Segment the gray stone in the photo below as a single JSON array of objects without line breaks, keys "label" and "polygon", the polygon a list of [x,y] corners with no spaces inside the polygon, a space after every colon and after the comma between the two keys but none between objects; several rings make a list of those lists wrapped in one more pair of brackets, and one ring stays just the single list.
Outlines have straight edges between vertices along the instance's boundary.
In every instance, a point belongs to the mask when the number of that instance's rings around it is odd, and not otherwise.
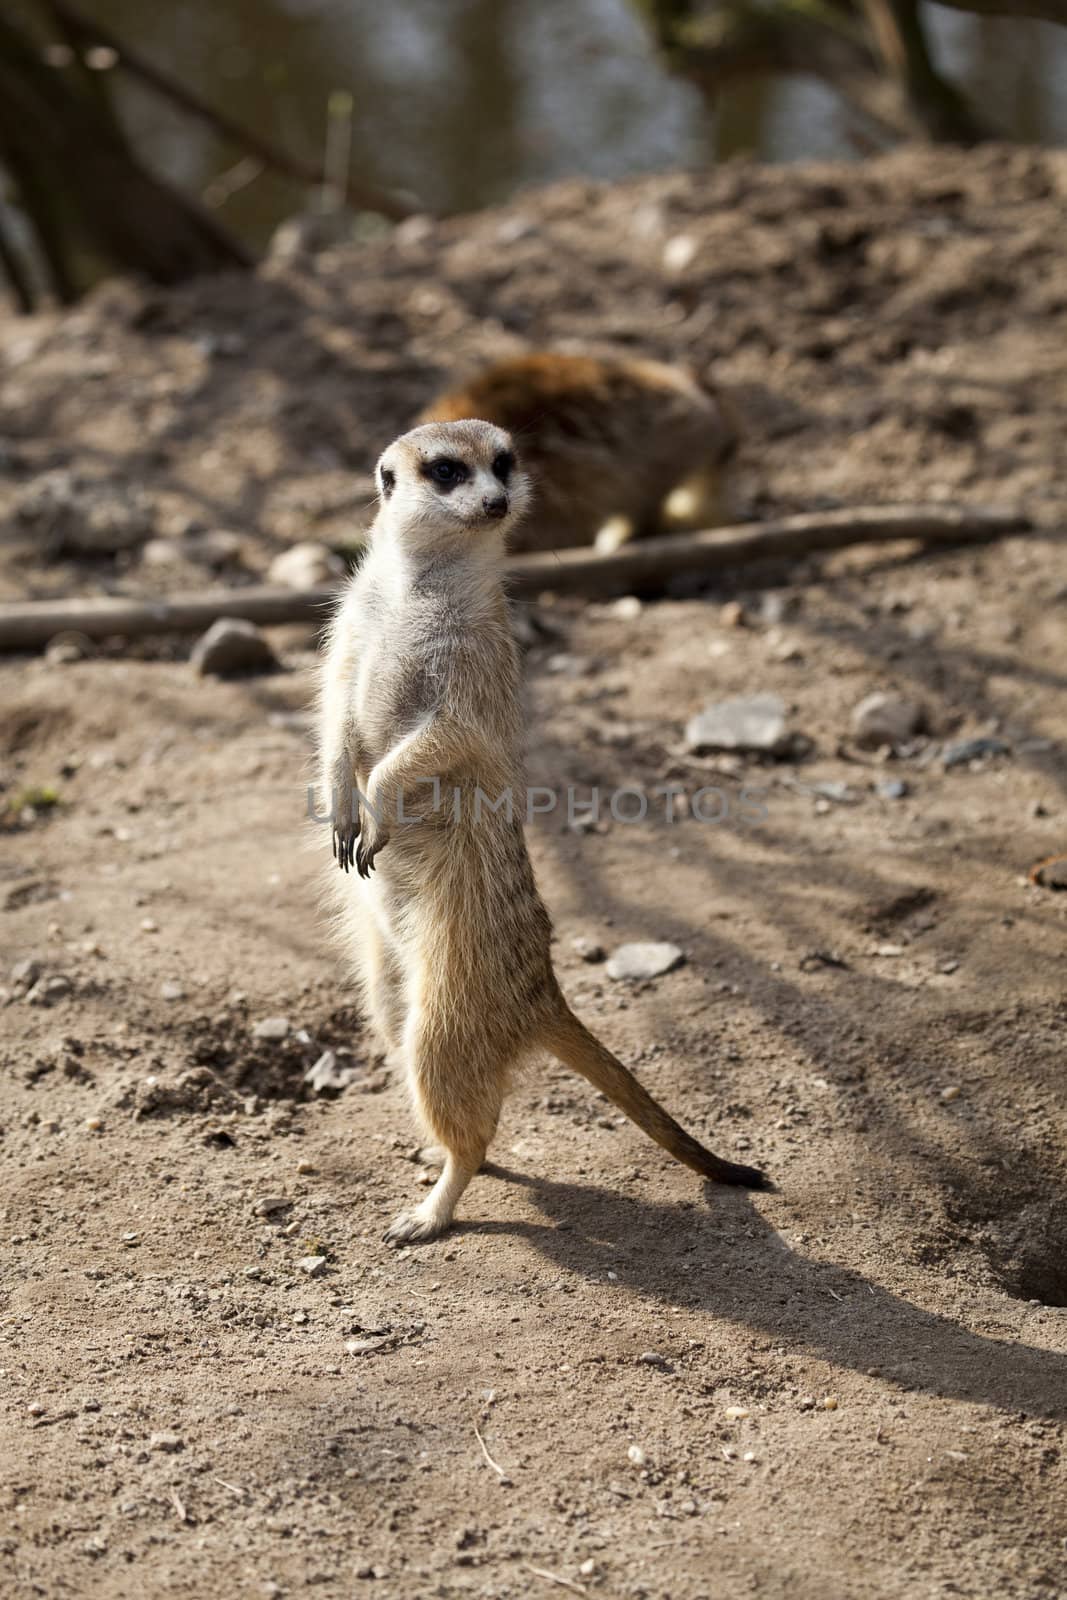
[{"label": "gray stone", "polygon": [[50,1006],[68,997],[72,991],[72,985],[69,978],[60,973],[49,977],[40,978],[26,996],[27,1003],[33,1005]]},{"label": "gray stone", "polygon": [[149,1441],[149,1450],[164,1453],[176,1453],[184,1449],[184,1442],[181,1437],[171,1432],[161,1431],[151,1433]]},{"label": "gray stone", "polygon": [[351,1085],[360,1075],[360,1068],[354,1065],[340,1065],[336,1054],[332,1049],[324,1052],[304,1074],[304,1082],[317,1094],[338,1093]]},{"label": "gray stone", "polygon": [[957,741],[945,746],[942,752],[942,764],[947,769],[966,764],[974,760],[987,756],[1011,754],[1011,746],[1005,741],[993,736],[979,736]]},{"label": "gray stone", "polygon": [[585,963],[594,964],[604,961],[606,952],[601,944],[584,936],[579,935],[571,938],[571,948],[580,958]]},{"label": "gray stone", "polygon": [[59,633],[50,640],[45,649],[45,659],[54,664],[65,665],[91,657],[94,652],[93,644],[84,634],[72,630]]},{"label": "gray stone", "polygon": [[839,781],[821,781],[810,786],[810,792],[816,796],[837,804],[855,804],[859,798],[856,792],[846,783]]},{"label": "gray stone", "polygon": [[788,753],[794,743],[787,728],[785,703],[775,694],[757,694],[734,698],[710,704],[690,719],[685,728],[685,744],[691,751],[751,751],[779,755]]},{"label": "gray stone", "polygon": [[41,975],[42,969],[40,962],[31,957],[19,961],[12,967],[10,975],[12,984],[16,986],[29,987],[36,983]]},{"label": "gray stone", "polygon": [[278,661],[264,635],[252,623],[232,618],[219,618],[198,641],[191,652],[190,662],[199,675],[223,677],[247,673],[272,671],[278,667]]},{"label": "gray stone", "polygon": [[668,973],[683,964],[686,958],[682,950],[673,944],[662,942],[637,942],[620,946],[608,960],[605,970],[609,978],[618,981],[636,981],[653,978]]},{"label": "gray stone", "polygon": [[252,1029],[252,1037],[257,1040],[274,1042],[286,1039],[291,1031],[291,1025],[289,1019],[285,1017],[268,1017],[256,1023]]},{"label": "gray stone", "polygon": [[309,1277],[314,1278],[320,1277],[324,1273],[328,1259],[322,1255],[310,1255],[301,1259],[298,1264],[299,1270]]},{"label": "gray stone", "polygon": [[296,544],[275,557],[268,570],[268,577],[271,583],[298,590],[334,583],[344,574],[344,565],[324,544],[308,541]]},{"label": "gray stone", "polygon": [[909,792],[909,787],[906,781],[899,779],[892,779],[876,783],[876,793],[880,798],[893,801],[905,798]]},{"label": "gray stone", "polygon": [[919,703],[891,694],[876,692],[865,697],[853,710],[851,720],[853,734],[857,744],[863,748],[873,749],[885,747],[895,748],[913,738],[924,726],[924,711]]},{"label": "gray stone", "polygon": [[253,1209],[255,1216],[269,1216],[292,1208],[293,1202],[289,1197],[273,1196],[259,1198],[255,1203]]}]

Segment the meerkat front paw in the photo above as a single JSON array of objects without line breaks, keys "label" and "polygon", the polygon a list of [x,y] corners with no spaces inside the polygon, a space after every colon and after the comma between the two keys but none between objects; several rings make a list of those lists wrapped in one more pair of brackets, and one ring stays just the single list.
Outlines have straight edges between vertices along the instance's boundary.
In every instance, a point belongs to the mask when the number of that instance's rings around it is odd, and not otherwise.
[{"label": "meerkat front paw", "polygon": [[360,822],[357,814],[353,819],[342,819],[334,824],[332,835],[333,856],[341,869],[347,873],[355,861],[356,842],[360,834]]},{"label": "meerkat front paw", "polygon": [[362,878],[367,878],[374,867],[375,858],[388,843],[390,836],[387,830],[369,818],[363,828],[355,855],[356,868]]},{"label": "meerkat front paw", "polygon": [[336,774],[331,790],[332,816],[332,828],[331,835],[333,855],[342,871],[348,872],[354,863],[356,842],[361,833],[362,814],[357,793],[353,786],[348,762],[344,762],[344,772]]}]

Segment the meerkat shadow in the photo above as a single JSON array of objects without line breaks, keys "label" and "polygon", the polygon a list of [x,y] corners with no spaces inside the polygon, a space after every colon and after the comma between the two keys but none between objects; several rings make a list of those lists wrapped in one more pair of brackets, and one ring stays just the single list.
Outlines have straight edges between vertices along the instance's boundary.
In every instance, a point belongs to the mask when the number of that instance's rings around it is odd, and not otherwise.
[{"label": "meerkat shadow", "polygon": [[456,1231],[467,1236],[509,1237],[526,1244],[550,1265],[553,1282],[558,1275],[583,1278],[609,1296],[622,1287],[642,1302],[745,1327],[751,1332],[785,1342],[835,1366],[878,1377],[887,1387],[928,1393],[1033,1415],[1067,1420],[1067,1354],[973,1332],[960,1319],[921,1308],[849,1266],[804,1255],[787,1240],[745,1189],[707,1183],[701,1204],[687,1197],[670,1201],[593,1184],[556,1181],[494,1165],[493,1176],[508,1179],[521,1189],[512,1219],[458,1221]]}]

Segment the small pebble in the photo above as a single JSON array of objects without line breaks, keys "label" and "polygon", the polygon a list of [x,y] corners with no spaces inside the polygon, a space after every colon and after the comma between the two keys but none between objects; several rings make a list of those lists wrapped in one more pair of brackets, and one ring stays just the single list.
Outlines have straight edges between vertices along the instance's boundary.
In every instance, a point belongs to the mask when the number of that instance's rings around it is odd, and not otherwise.
[{"label": "small pebble", "polygon": [[277,668],[278,662],[265,636],[253,624],[239,619],[221,618],[213,624],[197,642],[190,655],[190,663],[199,675],[225,677],[254,672],[265,672]]},{"label": "small pebble", "polygon": [[285,1017],[269,1017],[261,1020],[252,1027],[252,1037],[257,1040],[266,1041],[280,1041],[286,1039],[291,1031],[291,1027],[289,1019]]},{"label": "small pebble", "polygon": [[921,704],[894,695],[877,692],[868,696],[855,707],[852,713],[852,728],[857,744],[864,748],[895,747],[913,738],[924,726],[924,712]]},{"label": "small pebble", "polygon": [[142,931],[149,933],[154,933],[158,931],[158,924],[152,917],[146,917],[142,919],[140,926]]},{"label": "small pebble", "polygon": [[185,998],[185,991],[180,983],[173,981],[165,981],[161,986],[160,992],[161,998],[167,1001],[179,1001]]},{"label": "small pebble", "polygon": [[781,698],[773,694],[754,694],[710,704],[687,721],[684,736],[685,747],[696,753],[715,751],[758,751],[780,756],[790,753],[796,743],[788,728],[787,707]]},{"label": "small pebble", "polygon": [[608,961],[605,969],[608,977],[615,981],[635,981],[653,978],[668,973],[683,964],[686,958],[682,950],[675,945],[663,942],[639,942],[619,946]]},{"label": "small pebble", "polygon": [[310,1255],[301,1259],[298,1264],[299,1270],[309,1277],[314,1278],[320,1277],[324,1273],[328,1259],[322,1255]]},{"label": "small pebble", "polygon": [[750,1411],[743,1407],[734,1405],[727,1408],[724,1414],[727,1420],[740,1420],[747,1419],[750,1415]]},{"label": "small pebble", "polygon": [[968,764],[985,756],[1011,754],[1011,747],[1004,740],[994,737],[980,736],[954,742],[945,746],[942,752],[942,764],[947,769]]},{"label": "small pebble", "polygon": [[41,1402],[31,1402],[27,1408],[30,1416],[37,1417],[43,1415],[47,1409]]},{"label": "small pebble", "polygon": [[184,1448],[184,1442],[181,1437],[171,1432],[160,1431],[151,1433],[148,1446],[149,1450],[164,1453],[176,1453]]},{"label": "small pebble", "polygon": [[256,1201],[253,1207],[254,1214],[258,1216],[269,1216],[274,1213],[284,1211],[292,1206],[293,1201],[286,1197],[274,1196],[276,1197],[264,1197]]},{"label": "small pebble", "polygon": [[628,1459],[631,1464],[637,1467],[641,1467],[645,1465],[647,1460],[646,1454],[642,1448],[636,1445],[632,1445],[628,1448],[627,1455]]},{"label": "small pebble", "polygon": [[940,1093],[940,1098],[942,1102],[952,1102],[958,1099],[961,1094],[961,1087],[954,1085],[950,1085],[942,1089]]},{"label": "small pebble", "polygon": [[838,1400],[836,1396],[826,1396],[822,1402],[822,1409],[829,1411],[834,1411],[838,1409]]},{"label": "small pebble", "polygon": [[103,1128],[104,1124],[102,1118],[95,1116],[87,1119],[84,1125],[87,1132],[100,1132]]}]

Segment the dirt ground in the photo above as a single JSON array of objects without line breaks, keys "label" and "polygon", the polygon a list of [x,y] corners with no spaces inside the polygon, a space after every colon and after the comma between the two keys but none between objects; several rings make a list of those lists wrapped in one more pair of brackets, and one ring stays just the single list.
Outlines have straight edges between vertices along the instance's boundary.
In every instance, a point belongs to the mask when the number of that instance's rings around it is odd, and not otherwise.
[{"label": "dirt ground", "polygon": [[[313,635],[275,630],[282,671],[235,682],[196,679],[184,639],[0,664],[0,1116],[4,1242],[0,1287],[0,1539],[5,1593],[50,1596],[520,1596],[573,1592],[651,1600],[1041,1597],[1067,1593],[1067,1105],[1064,1094],[1066,894],[1026,882],[1032,863],[1067,848],[1067,642],[1063,158],[994,148],[969,157],[909,152],[857,168],[730,168],[603,189],[567,184],[478,218],[416,228],[233,282],[163,294],[112,285],[67,315],[0,323],[0,561],[4,595],[161,590],[254,579],[292,538],[350,539],[372,460],[454,363],[529,341],[591,336],[710,367],[742,409],[747,432],[733,492],[744,513],[923,497],[1027,506],[1037,531],[976,549],[923,554],[908,546],[738,573],[730,584],[619,607],[543,599],[526,631],[532,784],[647,790],[647,821],[537,819],[529,832],[566,992],[577,1010],[699,1137],[770,1172],[777,1193],[706,1192],[579,1082],[552,1065],[519,1087],[454,1231],[435,1243],[392,1252],[380,1234],[420,1189],[403,1083],[370,1052],[320,909],[321,837],[304,816]],[[764,762],[688,754],[683,724],[709,700],[764,690],[783,696],[806,755]],[[920,701],[927,730],[892,761],[855,748],[851,709],[876,688]],[[651,983],[620,985],[576,948],[580,937],[610,950],[631,938],[675,941],[686,964]],[[127,549],[88,557],[60,537],[94,481]],[[726,820],[666,819],[657,785],[724,791]],[[351,1082],[317,1095],[304,1075],[328,1048]],[[764,790],[765,820],[741,817],[744,785]],[[951,746],[973,735],[995,742],[956,765]]]}]

